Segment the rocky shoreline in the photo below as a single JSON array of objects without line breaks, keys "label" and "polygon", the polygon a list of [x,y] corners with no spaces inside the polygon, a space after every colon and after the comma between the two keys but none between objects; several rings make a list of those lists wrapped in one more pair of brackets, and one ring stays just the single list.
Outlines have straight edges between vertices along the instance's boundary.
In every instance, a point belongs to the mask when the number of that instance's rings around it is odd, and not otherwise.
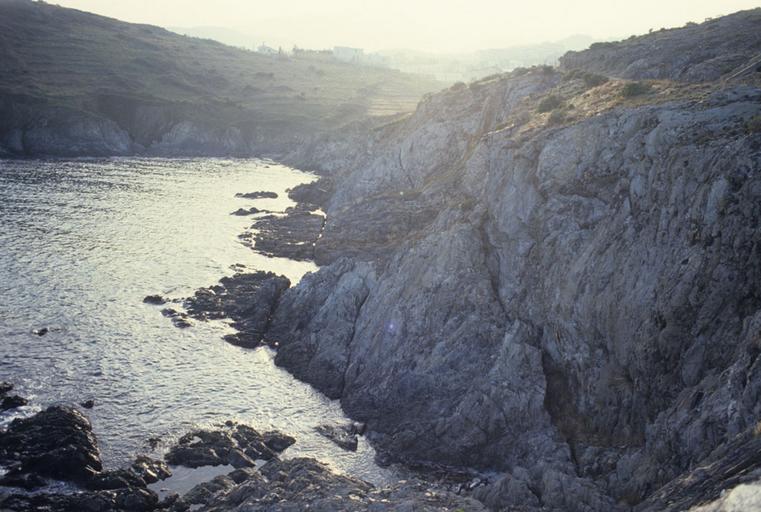
[{"label": "rocky shoreline", "polygon": [[[67,406],[53,406],[28,418],[14,420],[0,436],[0,464],[7,469],[0,482],[0,510],[27,512],[33,511],[64,512],[87,510],[96,512],[207,511],[232,511],[349,510],[387,511],[408,509],[426,511],[452,510],[475,511],[485,510],[478,502],[419,481],[405,481],[393,486],[377,488],[361,480],[337,474],[320,462],[307,458],[281,459],[279,455],[298,440],[277,431],[261,433],[249,426],[229,421],[212,430],[196,430],[184,435],[166,453],[162,461],[140,454],[129,468],[107,471],[103,470],[96,436],[87,417],[78,409]],[[181,496],[171,492],[160,500],[154,485],[162,486],[172,475],[172,468],[179,467],[199,469],[220,467],[224,474],[199,483]],[[67,485],[63,491],[57,485],[52,492],[50,485],[64,481]]]},{"label": "rocky shoreline", "polygon": [[[308,459],[281,460],[263,436],[231,423],[212,433],[193,432],[173,450],[194,462],[241,466],[188,493],[201,510],[431,510],[519,510],[527,512],[692,511],[752,510],[761,507],[761,214],[761,76],[736,74],[761,48],[761,9],[689,27],[604,45],[564,58],[561,70],[548,67],[520,70],[427,96],[414,114],[403,119],[369,121],[316,138],[289,156],[286,163],[320,171],[324,179],[290,192],[300,205],[283,215],[257,217],[247,240],[265,254],[313,260],[322,267],[295,286],[273,273],[236,274],[184,301],[187,313],[165,310],[179,328],[196,322],[230,317],[239,332],[226,340],[251,349],[266,344],[277,348],[276,363],[341,404],[387,462],[491,471],[491,479],[464,486],[468,498],[423,481],[405,481],[380,490]],[[182,507],[184,502],[163,503],[123,475],[128,491],[84,490],[83,495],[124,510],[126,500],[152,507]],[[94,442],[79,412],[71,411],[71,421],[83,445],[74,483],[86,486],[103,475],[90,448]],[[37,482],[34,463],[8,449],[2,456],[11,464],[20,464],[19,481]],[[15,511],[38,507],[32,500],[70,500],[62,495],[42,499],[19,494],[0,504]],[[357,432],[327,425],[319,432],[350,450]],[[741,45],[734,36],[719,52],[699,50],[718,30],[741,35]],[[653,49],[663,42],[671,50],[655,54]],[[22,422],[1,436],[25,430]]]}]

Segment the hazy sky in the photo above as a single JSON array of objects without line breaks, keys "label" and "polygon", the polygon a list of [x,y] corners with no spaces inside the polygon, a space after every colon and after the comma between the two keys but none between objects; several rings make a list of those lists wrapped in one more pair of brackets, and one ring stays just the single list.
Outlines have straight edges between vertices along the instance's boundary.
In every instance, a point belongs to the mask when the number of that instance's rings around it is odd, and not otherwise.
[{"label": "hazy sky", "polygon": [[603,39],[647,32],[651,28],[680,26],[689,21],[702,21],[707,17],[730,13],[738,10],[761,6],[761,0],[420,0],[226,0],[200,1],[176,0],[50,0],[63,5],[131,21],[174,27],[214,26],[232,28],[255,35],[259,39],[293,42],[303,47],[315,48],[347,45],[373,49],[408,48],[432,51],[461,51],[555,40],[576,34],[584,34]]}]

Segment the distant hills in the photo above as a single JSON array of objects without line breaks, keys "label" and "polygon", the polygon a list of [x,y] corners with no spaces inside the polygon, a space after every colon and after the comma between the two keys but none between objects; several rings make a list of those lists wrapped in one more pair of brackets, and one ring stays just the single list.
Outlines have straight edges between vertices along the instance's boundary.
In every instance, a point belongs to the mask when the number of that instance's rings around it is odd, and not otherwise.
[{"label": "distant hills", "polygon": [[[533,44],[484,49],[470,52],[454,53],[435,53],[403,48],[365,52],[375,57],[375,66],[382,62],[385,67],[413,74],[425,75],[450,84],[459,81],[467,82],[480,79],[488,75],[509,71],[519,67],[529,67],[535,65],[556,65],[561,56],[570,51],[584,50],[600,40],[590,36],[579,34],[558,40]],[[223,27],[207,26],[205,27],[173,27],[169,29],[179,34],[211,39],[233,46],[252,49],[264,43],[275,48],[280,47],[289,52],[294,44],[286,38],[275,38],[243,29],[239,30]]]},{"label": "distant hills", "polygon": [[405,49],[382,51],[378,53],[386,58],[389,66],[405,72],[428,75],[447,82],[468,81],[477,80],[489,75],[505,72],[521,67],[528,67],[536,65],[555,65],[561,56],[569,51],[586,49],[598,40],[586,35],[575,35],[558,41],[501,48],[493,48],[458,54],[437,54]]},{"label": "distant hills", "polygon": [[412,111],[423,94],[443,87],[433,80],[386,69],[357,66],[314,55],[294,57],[270,56],[227,46],[214,41],[183,36],[155,26],[132,24],[80,11],[29,0],[0,0],[0,154],[54,154],[58,155],[155,153],[164,154],[250,154],[273,153],[298,143],[313,134],[374,114],[389,114]]}]

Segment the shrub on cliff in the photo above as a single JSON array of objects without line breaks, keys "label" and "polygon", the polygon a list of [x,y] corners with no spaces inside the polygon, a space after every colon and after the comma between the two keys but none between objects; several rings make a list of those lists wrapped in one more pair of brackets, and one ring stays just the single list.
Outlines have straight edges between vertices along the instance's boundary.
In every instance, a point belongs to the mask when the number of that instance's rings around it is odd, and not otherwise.
[{"label": "shrub on cliff", "polygon": [[621,93],[624,98],[630,98],[643,95],[648,94],[652,91],[652,87],[648,84],[641,82],[631,82],[626,84],[623,88]]},{"label": "shrub on cliff", "polygon": [[565,81],[582,80],[587,87],[592,88],[602,85],[608,82],[609,78],[603,75],[601,75],[576,69],[569,72],[564,78]]},{"label": "shrub on cliff", "polygon": [[757,115],[749,119],[746,123],[746,131],[748,134],[761,133],[761,115]]},{"label": "shrub on cliff", "polygon": [[544,98],[539,104],[537,108],[537,112],[544,113],[552,111],[562,106],[564,101],[559,96],[551,95]]},{"label": "shrub on cliff", "polygon": [[548,120],[548,125],[553,126],[564,124],[566,121],[570,120],[568,113],[564,110],[559,109],[554,111],[550,114]]}]

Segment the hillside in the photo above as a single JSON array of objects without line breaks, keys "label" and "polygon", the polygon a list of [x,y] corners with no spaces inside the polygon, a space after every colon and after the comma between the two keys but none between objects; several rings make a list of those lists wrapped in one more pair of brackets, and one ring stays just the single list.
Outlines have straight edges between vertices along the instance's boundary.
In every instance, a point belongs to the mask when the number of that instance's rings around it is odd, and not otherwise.
[{"label": "hillside", "polygon": [[728,77],[755,62],[757,67],[761,66],[761,7],[710,20],[700,24],[690,23],[681,28],[663,29],[641,36],[633,36],[624,41],[593,44],[590,49],[580,52],[570,52],[561,59],[561,68],[566,70],[580,68],[621,78],[636,79],[669,79],[692,82],[710,81]]},{"label": "hillside", "polygon": [[158,27],[133,24],[30,0],[0,0],[0,151],[22,154],[114,154],[140,152],[179,154],[252,154],[290,147],[306,136],[376,112],[389,113],[412,111],[422,94],[440,88],[432,81],[394,71],[343,64],[328,58],[264,56],[211,41],[181,36]]}]

